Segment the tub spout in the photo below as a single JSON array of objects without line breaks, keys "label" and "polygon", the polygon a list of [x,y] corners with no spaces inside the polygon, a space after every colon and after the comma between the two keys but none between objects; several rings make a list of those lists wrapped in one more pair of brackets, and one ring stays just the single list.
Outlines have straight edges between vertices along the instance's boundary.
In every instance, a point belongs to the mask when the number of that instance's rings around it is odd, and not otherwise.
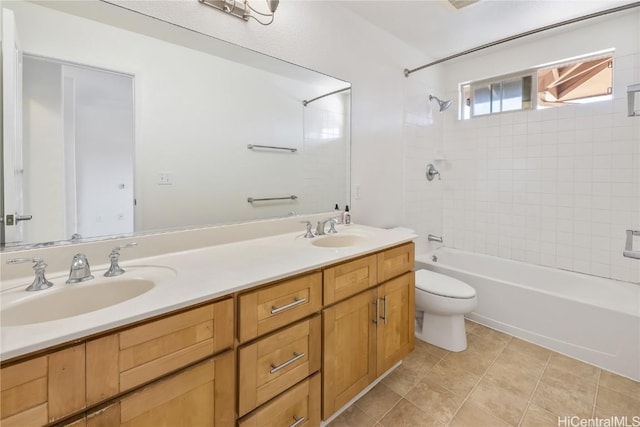
[{"label": "tub spout", "polygon": [[439,243],[443,243],[443,239],[442,236],[437,236],[432,234],[428,234],[427,239],[428,237],[428,241],[438,242]]}]

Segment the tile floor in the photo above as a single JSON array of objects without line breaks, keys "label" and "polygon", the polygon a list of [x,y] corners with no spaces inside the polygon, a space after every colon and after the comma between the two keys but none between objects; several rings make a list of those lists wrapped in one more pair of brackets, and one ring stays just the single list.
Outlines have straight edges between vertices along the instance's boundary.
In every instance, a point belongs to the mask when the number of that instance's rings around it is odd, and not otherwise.
[{"label": "tile floor", "polygon": [[468,348],[460,353],[449,352],[416,339],[416,348],[397,369],[331,423],[330,427],[395,427],[406,426],[497,427],[508,426],[537,427],[577,426],[590,420],[626,416],[628,425],[640,426],[640,383],[627,379],[478,324],[467,321]]}]

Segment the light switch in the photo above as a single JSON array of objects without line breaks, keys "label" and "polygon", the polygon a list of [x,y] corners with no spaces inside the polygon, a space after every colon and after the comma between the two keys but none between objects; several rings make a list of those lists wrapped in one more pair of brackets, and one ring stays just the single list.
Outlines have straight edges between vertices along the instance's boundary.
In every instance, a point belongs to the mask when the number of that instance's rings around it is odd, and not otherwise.
[{"label": "light switch", "polygon": [[170,173],[166,172],[160,172],[159,174],[158,185],[172,185],[172,178]]}]

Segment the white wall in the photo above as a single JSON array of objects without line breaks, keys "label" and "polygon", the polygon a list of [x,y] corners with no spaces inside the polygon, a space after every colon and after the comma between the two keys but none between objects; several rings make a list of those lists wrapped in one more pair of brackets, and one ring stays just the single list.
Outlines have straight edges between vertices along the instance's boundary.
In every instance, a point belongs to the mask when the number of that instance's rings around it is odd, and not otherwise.
[{"label": "white wall", "polygon": [[515,112],[458,122],[455,111],[445,116],[445,152],[448,160],[442,171],[444,187],[444,235],[447,246],[626,281],[640,281],[640,262],[622,257],[626,228],[640,228],[640,119],[626,117],[626,86],[640,81],[640,12],[633,11],[562,29],[524,42],[509,44],[447,63],[444,67],[446,96],[457,100],[457,85],[462,82],[513,72],[548,62],[609,48],[615,48],[613,101],[524,112]]}]

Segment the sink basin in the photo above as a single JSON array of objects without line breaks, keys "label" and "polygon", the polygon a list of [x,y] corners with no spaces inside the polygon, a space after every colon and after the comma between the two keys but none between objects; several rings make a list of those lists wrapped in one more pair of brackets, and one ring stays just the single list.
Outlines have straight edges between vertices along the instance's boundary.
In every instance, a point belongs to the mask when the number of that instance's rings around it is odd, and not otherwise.
[{"label": "sink basin", "polygon": [[333,248],[338,247],[347,247],[356,245],[364,242],[366,239],[365,237],[358,235],[343,235],[340,234],[336,235],[331,235],[315,239],[312,241],[312,245],[322,247],[329,247]]},{"label": "sink basin", "polygon": [[111,280],[93,284],[86,282],[82,284],[60,286],[59,290],[46,291],[40,291],[41,295],[34,295],[33,297],[16,302],[3,308],[0,319],[2,324],[6,326],[13,326],[45,322],[75,316],[108,307],[126,301],[151,290],[155,285],[154,281],[137,278],[125,279]]}]

